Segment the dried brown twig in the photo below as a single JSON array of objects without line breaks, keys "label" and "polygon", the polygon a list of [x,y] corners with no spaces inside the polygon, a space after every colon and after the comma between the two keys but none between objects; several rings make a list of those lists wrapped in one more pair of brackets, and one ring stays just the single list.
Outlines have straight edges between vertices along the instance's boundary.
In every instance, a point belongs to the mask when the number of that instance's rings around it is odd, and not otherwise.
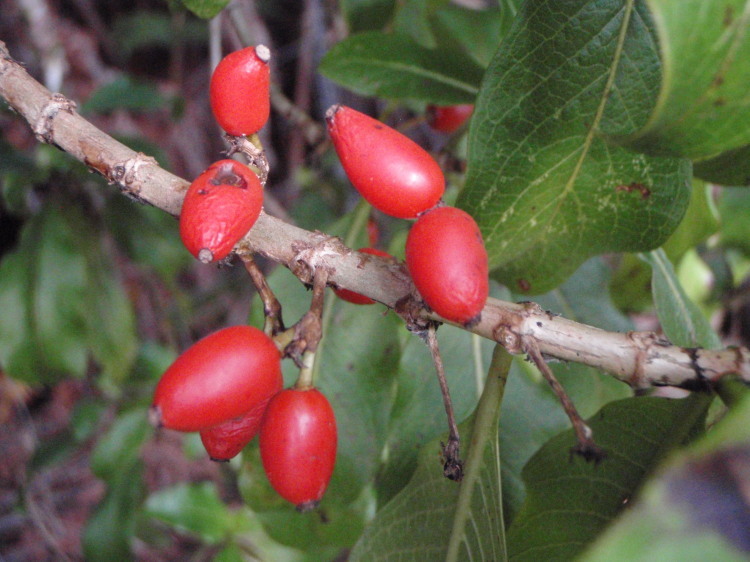
[{"label": "dried brown twig", "polygon": [[[512,303],[490,298],[482,313],[482,319],[470,331],[503,344],[511,353],[520,354],[528,352],[524,343],[533,340],[542,355],[580,363],[602,370],[637,389],[659,386],[675,386],[693,390],[710,388],[726,375],[737,374],[744,382],[750,382],[750,351],[744,347],[715,350],[674,346],[655,333],[647,332],[614,333],[571,321],[549,313],[532,303]],[[92,125],[75,111],[75,104],[59,94],[54,94],[28,75],[23,66],[11,58],[4,43],[0,42],[0,96],[28,122],[40,141],[55,145],[97,172],[131,198],[157,207],[173,215],[178,215],[188,182],[160,168],[153,158],[133,151]],[[257,223],[235,249],[241,255],[258,253],[289,268],[305,283],[311,284],[316,267],[326,268],[329,283],[363,294],[393,308],[416,293],[403,265],[372,257],[365,260],[337,239],[318,232],[309,232],[262,213]],[[424,319],[443,321],[436,315],[422,308],[419,313]]]}]

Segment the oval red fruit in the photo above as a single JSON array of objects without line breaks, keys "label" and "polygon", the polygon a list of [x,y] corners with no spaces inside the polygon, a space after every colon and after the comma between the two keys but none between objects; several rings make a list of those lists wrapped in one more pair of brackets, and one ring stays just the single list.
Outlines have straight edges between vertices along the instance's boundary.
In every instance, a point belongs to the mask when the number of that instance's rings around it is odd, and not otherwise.
[{"label": "oval red fruit", "polygon": [[[365,305],[374,304],[376,301],[365,296],[350,290],[341,288],[335,288],[334,293],[341,299],[354,304]],[[358,250],[361,253],[379,256],[386,258],[392,258],[392,256],[386,252],[373,248],[362,248]]]},{"label": "oval red fruit", "polygon": [[426,151],[413,141],[399,132],[375,119],[346,106],[335,105],[326,112],[327,128],[343,167],[351,183],[372,206],[386,214],[400,218],[412,218],[436,205],[444,193],[445,183],[442,171],[436,162]]},{"label": "oval red fruit", "polygon": [[180,236],[185,246],[195,257],[205,263],[223,259],[231,252],[235,244],[252,228],[258,217],[263,205],[263,190],[257,175],[245,165],[235,160],[225,159],[214,163],[195,179],[190,186],[183,202],[180,218]]},{"label": "oval red fruit", "polygon": [[296,505],[298,510],[305,511],[312,509],[317,505],[324,494],[334,469],[337,444],[337,433],[334,412],[325,396],[315,388],[300,390],[292,388],[284,390],[272,398],[265,412],[260,431],[260,450],[263,467],[273,488],[286,500]]},{"label": "oval red fruit", "polygon": [[[269,395],[266,400],[258,401],[250,410],[240,417],[228,420],[216,426],[200,431],[200,438],[210,458],[215,461],[225,462],[235,457],[259,432],[261,421],[267,405],[273,395]],[[282,382],[279,378],[277,392],[282,389]]]},{"label": "oval red fruit", "polygon": [[430,105],[427,109],[427,119],[428,123],[434,130],[445,133],[452,133],[459,129],[469,118],[472,114],[475,106],[471,104],[461,104],[463,105],[445,106],[440,106]]},{"label": "oval red fruit", "polygon": [[282,386],[281,361],[280,353],[271,338],[259,329],[249,326],[234,326],[219,330],[201,339],[181,354],[165,372],[156,387],[152,409],[152,417],[157,424],[172,429],[182,431],[198,431],[209,428],[241,416],[267,402]]},{"label": "oval red fruit", "polygon": [[209,87],[210,103],[214,116],[219,125],[228,133],[235,136],[250,135],[260,130],[268,120],[270,112],[270,72],[268,64],[270,52],[267,47],[260,45],[256,47],[248,47],[229,54],[219,62],[212,74]]},{"label": "oval red fruit", "polygon": [[408,235],[405,249],[406,263],[415,285],[425,302],[438,314],[447,320],[466,325],[477,321],[487,299],[489,290],[488,271],[488,260],[481,233],[474,219],[467,213],[457,208],[445,206],[434,209],[421,216],[412,226]]}]

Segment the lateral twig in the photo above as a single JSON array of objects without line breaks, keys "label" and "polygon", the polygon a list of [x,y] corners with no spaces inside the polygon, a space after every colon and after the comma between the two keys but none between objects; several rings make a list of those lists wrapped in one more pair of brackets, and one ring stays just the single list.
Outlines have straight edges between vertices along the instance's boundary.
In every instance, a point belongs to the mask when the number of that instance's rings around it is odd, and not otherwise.
[{"label": "lateral twig", "polygon": [[240,257],[254,284],[263,303],[264,309],[264,332],[271,337],[275,336],[285,330],[282,314],[282,307],[266,280],[265,276],[251,255],[243,254]]},{"label": "lateral twig", "polygon": [[572,401],[545,360],[535,340],[529,339],[524,342],[525,351],[547,381],[560,402],[573,427],[576,436],[577,444],[570,452],[581,456],[587,461],[600,462],[606,455],[603,449],[596,445],[593,438],[593,432],[580,415]]},{"label": "lateral twig", "polygon": [[313,386],[312,374],[314,363],[315,353],[322,338],[322,317],[324,301],[324,295],[328,278],[328,270],[324,268],[316,268],[313,275],[313,294],[310,308],[297,323],[294,328],[294,338],[286,350],[286,355],[292,358],[300,369],[300,374],[295,387],[300,388],[308,388]]},{"label": "lateral twig", "polygon": [[449,430],[449,435],[447,443],[443,445],[442,453],[444,465],[444,475],[451,480],[461,481],[463,477],[463,463],[459,456],[460,438],[443,364],[436,335],[437,323],[431,322],[427,330],[426,341],[432,357],[443,398],[444,405],[448,420]]}]

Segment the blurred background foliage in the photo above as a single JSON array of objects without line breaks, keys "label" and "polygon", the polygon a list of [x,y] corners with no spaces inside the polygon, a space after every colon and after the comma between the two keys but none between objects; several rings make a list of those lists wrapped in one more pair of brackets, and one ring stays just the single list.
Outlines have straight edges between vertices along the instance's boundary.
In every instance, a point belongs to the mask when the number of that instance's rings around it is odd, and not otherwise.
[{"label": "blurred background foliage", "polygon": [[[340,434],[338,466],[320,511],[302,515],[274,495],[261,470],[256,443],[226,466],[208,461],[197,436],[153,431],[145,416],[156,380],[179,352],[204,335],[227,324],[262,323],[262,311],[243,267],[206,267],[194,261],[180,243],[174,217],[132,201],[57,149],[38,143],[26,125],[4,106],[0,118],[0,355],[0,556],[5,559],[345,560],[397,555],[412,547],[416,559],[434,559],[426,545],[441,544],[456,498],[439,476],[438,441],[446,430],[442,402],[427,348],[379,305],[359,308],[339,301],[329,302],[318,384],[335,406]],[[8,0],[0,18],[0,39],[35,78],[77,102],[79,111],[99,128],[188,180],[227,150],[208,106],[208,78],[220,54],[257,42],[271,46],[273,78],[280,92],[321,126],[326,108],[342,102],[383,118],[431,150],[448,172],[448,199],[454,201],[466,179],[467,129],[450,136],[432,131],[423,118],[426,104],[474,103],[505,37],[518,37],[520,1],[446,3],[442,0],[341,0],[338,4],[309,0],[137,0]],[[554,364],[555,371],[606,447],[622,456],[600,475],[610,488],[589,490],[595,468],[566,461],[572,440],[568,422],[543,379],[530,364],[518,358],[511,368],[499,422],[503,526],[508,526],[508,554],[518,558],[553,554],[548,543],[566,543],[554,555],[569,559],[591,543],[673,448],[689,441],[725,413],[705,397],[679,403],[633,396],[629,388],[592,369],[574,364]],[[702,177],[740,186],[720,186],[696,179],[683,186],[685,216],[657,253],[607,253],[579,261],[549,292],[533,295],[544,309],[608,330],[656,329],[683,346],[747,345],[750,338],[750,196],[745,175],[725,171],[742,154],[735,149],[695,164]],[[360,205],[322,134],[315,143],[277,107],[261,136],[271,162],[265,210],[307,229],[320,229],[367,246]],[[491,343],[445,325],[438,331],[457,415],[470,426],[493,352]],[[684,453],[649,488],[641,511],[657,519],[664,507],[653,499],[667,493],[682,529],[695,529],[689,501],[680,503],[672,491],[721,456],[745,465],[747,444],[703,441]],[[309,293],[290,273],[260,259],[290,324],[309,306]],[[374,213],[382,248],[401,257],[408,224]],[[630,518],[593,548],[627,553],[622,536],[649,536]],[[560,507],[588,511],[596,523],[555,519]],[[512,283],[493,285],[493,296],[514,300],[526,299]],[[420,533],[404,533],[414,513],[428,514]],[[551,474],[572,484],[558,497],[561,485],[544,488]],[[718,544],[732,554],[748,533]],[[677,556],[679,541],[663,540],[664,556]],[[735,472],[725,479],[735,491],[747,477]],[[727,417],[727,426],[740,426],[747,408]],[[297,373],[285,363],[287,385]],[[409,536],[390,537],[392,527]]]}]

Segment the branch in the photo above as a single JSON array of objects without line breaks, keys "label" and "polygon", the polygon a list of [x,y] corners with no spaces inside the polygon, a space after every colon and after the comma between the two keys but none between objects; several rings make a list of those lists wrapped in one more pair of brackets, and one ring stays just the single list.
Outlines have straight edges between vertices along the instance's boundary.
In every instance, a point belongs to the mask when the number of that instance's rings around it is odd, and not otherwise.
[{"label": "branch", "polygon": [[[489,298],[480,322],[468,330],[503,345],[510,353],[523,354],[528,348],[525,342],[532,338],[543,356],[584,364],[606,372],[637,389],[659,386],[673,386],[694,390],[708,390],[725,375],[737,374],[743,381],[750,382],[750,351],[745,348],[732,348],[714,351],[674,346],[653,332],[613,333],[571,321],[544,311],[534,303],[512,303]],[[117,184],[125,195],[178,216],[188,182],[160,168],[153,158],[133,151],[93,126],[75,111],[75,104],[59,94],[53,94],[29,75],[22,66],[11,58],[4,43],[0,40],[0,94],[29,124],[39,140],[58,147],[100,174],[110,183]],[[444,320],[424,308],[403,264],[392,263],[374,256],[360,254],[346,247],[340,239],[317,232],[309,232],[262,213],[254,227],[235,249],[240,256],[258,253],[289,268],[303,283],[312,284],[314,271],[320,266],[329,271],[328,284],[359,292],[405,315],[410,322]]]}]

